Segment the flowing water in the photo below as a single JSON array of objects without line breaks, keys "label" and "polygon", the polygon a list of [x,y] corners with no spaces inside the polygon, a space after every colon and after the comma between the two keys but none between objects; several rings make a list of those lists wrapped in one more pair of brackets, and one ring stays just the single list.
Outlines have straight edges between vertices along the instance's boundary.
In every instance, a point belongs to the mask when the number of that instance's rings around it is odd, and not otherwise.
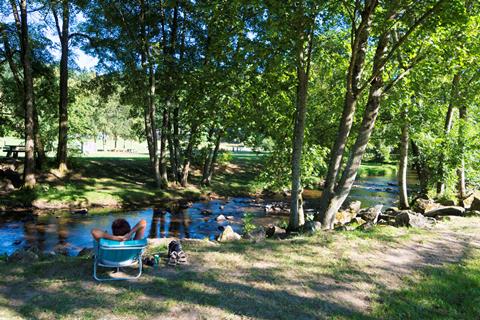
[{"label": "flowing water", "polygon": [[[24,214],[5,214],[0,216],[0,254],[10,254],[20,248],[37,247],[40,251],[48,252],[59,249],[64,250],[71,255],[75,255],[83,248],[93,246],[92,238],[89,231],[93,228],[99,228],[110,231],[111,222],[117,218],[125,218],[132,226],[141,219],[145,219],[147,223],[146,235],[151,238],[177,237],[181,238],[214,239],[218,236],[226,225],[231,225],[236,232],[242,233],[242,219],[245,213],[249,212],[258,217],[258,223],[265,223],[275,221],[278,217],[271,218],[265,216],[264,205],[255,199],[237,197],[223,200],[197,201],[188,208],[182,208],[177,205],[159,208],[149,208],[141,210],[111,213],[87,214],[61,213],[55,212],[40,215]],[[395,176],[371,176],[357,179],[348,200],[360,200],[363,208],[383,203],[384,208],[393,205],[398,197],[398,189]],[[314,208],[321,192],[314,190],[305,190],[305,208]],[[215,218],[221,214],[229,219],[219,222]],[[410,182],[414,183],[412,175]]]}]

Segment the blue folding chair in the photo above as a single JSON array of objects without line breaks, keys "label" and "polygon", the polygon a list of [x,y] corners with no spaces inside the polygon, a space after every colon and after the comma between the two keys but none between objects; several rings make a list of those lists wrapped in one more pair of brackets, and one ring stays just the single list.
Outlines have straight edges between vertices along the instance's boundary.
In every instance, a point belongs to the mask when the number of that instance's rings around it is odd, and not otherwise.
[{"label": "blue folding chair", "polygon": [[[130,240],[121,242],[107,239],[101,239],[98,241],[94,241],[94,250],[95,254],[94,256],[93,275],[94,279],[98,281],[121,280],[129,280],[138,279],[142,273],[142,256],[147,245],[147,238],[140,240]],[[137,263],[139,267],[139,271],[137,275],[132,277],[114,278],[99,278],[97,275],[97,268],[98,266],[110,268],[117,268],[117,273],[120,267],[126,267],[136,265]]]}]

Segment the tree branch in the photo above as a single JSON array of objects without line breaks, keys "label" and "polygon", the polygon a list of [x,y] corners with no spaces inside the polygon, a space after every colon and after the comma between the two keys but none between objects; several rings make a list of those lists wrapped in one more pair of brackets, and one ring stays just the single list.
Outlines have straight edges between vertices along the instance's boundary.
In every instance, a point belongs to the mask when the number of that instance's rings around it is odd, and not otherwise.
[{"label": "tree branch", "polygon": [[382,72],[383,68],[388,61],[392,58],[398,48],[404,43],[417,27],[424,23],[425,20],[436,11],[445,0],[439,0],[436,4],[422,15],[407,31],[393,46],[389,53],[386,56],[380,64],[378,69],[371,76],[360,89],[359,92],[361,92],[366,89],[373,79],[374,79]]}]

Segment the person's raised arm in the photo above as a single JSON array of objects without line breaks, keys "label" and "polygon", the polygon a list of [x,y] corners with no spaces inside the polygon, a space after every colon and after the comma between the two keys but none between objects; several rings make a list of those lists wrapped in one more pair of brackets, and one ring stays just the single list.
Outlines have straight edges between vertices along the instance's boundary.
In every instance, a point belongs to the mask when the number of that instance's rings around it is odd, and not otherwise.
[{"label": "person's raised arm", "polygon": [[129,239],[129,236],[126,236],[129,234],[123,236],[119,236],[111,235],[101,229],[95,228],[91,230],[91,233],[93,237],[96,241],[103,238],[104,239],[119,241],[125,241]]},{"label": "person's raised arm", "polygon": [[135,237],[134,240],[138,240],[143,239],[145,230],[146,228],[146,220],[142,219],[137,223],[127,235],[128,235],[130,239],[131,235],[135,233]]}]

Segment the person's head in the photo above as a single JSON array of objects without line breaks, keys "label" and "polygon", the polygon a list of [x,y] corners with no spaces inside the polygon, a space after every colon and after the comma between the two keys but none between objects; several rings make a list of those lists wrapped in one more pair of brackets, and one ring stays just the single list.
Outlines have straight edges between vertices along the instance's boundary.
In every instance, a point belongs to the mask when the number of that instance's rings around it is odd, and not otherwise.
[{"label": "person's head", "polygon": [[124,219],[117,219],[113,221],[112,226],[112,231],[113,235],[118,236],[122,236],[130,232],[131,230],[130,224]]}]

